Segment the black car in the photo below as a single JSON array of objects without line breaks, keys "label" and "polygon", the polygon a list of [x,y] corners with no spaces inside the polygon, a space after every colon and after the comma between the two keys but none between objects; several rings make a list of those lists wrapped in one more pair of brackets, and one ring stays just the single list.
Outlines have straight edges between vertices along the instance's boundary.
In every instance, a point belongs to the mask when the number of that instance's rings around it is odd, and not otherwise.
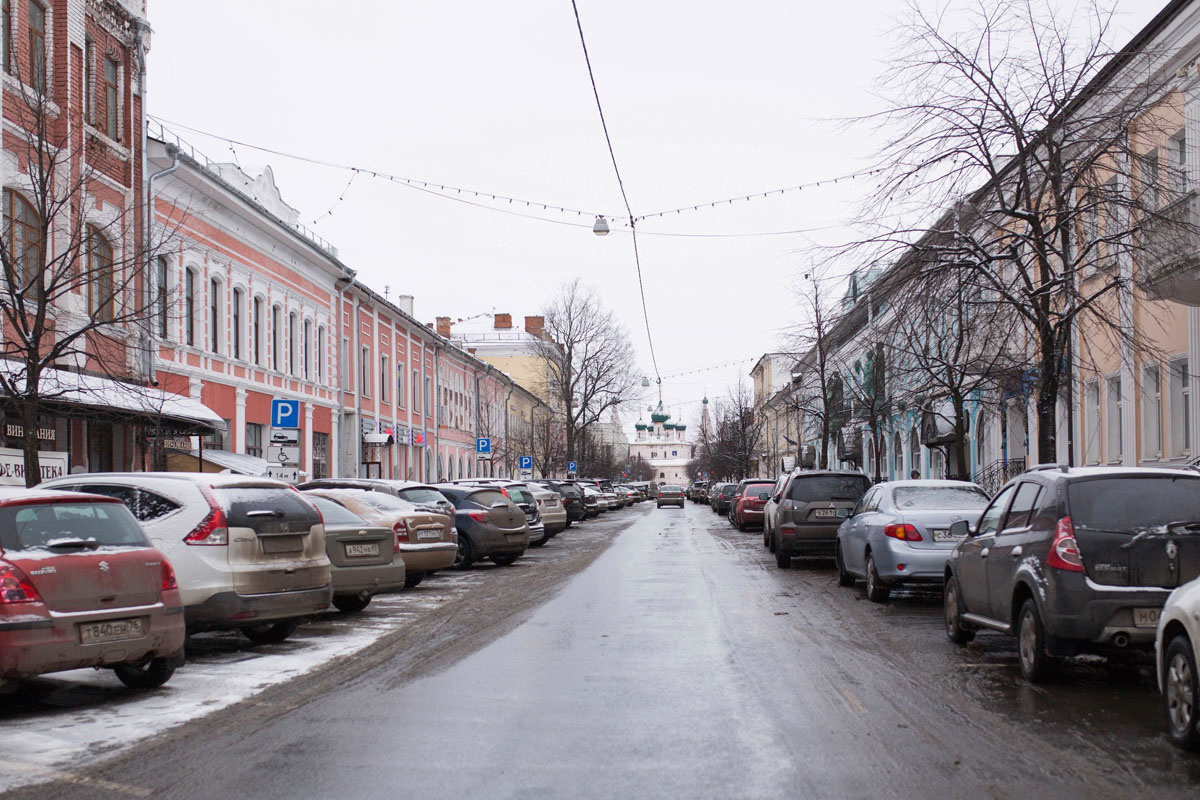
[{"label": "black car", "polygon": [[792,557],[835,557],[838,526],[847,518],[869,488],[867,477],[862,472],[835,470],[803,470],[794,472],[789,476],[780,494],[768,547],[775,554],[777,566],[784,569],[790,567]]},{"label": "black car", "polygon": [[531,482],[556,492],[562,497],[563,505],[567,512],[568,518],[568,524],[584,519],[585,509],[582,490],[574,482],[545,479]]},{"label": "black car", "polygon": [[730,506],[730,502],[737,487],[737,483],[721,483],[716,485],[715,489],[710,495],[710,504],[713,511],[719,514],[724,514],[728,513]]},{"label": "black car", "polygon": [[498,566],[509,566],[524,554],[529,545],[530,532],[525,513],[496,487],[463,485],[438,484],[435,488],[452,502],[455,509],[455,522],[458,532],[459,553],[454,565],[455,569],[465,569],[478,560],[489,557]]},{"label": "black car", "polygon": [[1033,683],[1046,678],[1055,657],[1153,647],[1159,615],[1170,591],[1200,574],[1200,474],[1189,470],[1105,467],[1075,468],[1045,465],[1024,473],[1006,484],[984,511],[972,531],[966,522],[955,522],[950,531],[963,537],[947,564],[944,604],[946,633],[954,643],[966,644],[980,627],[1015,634],[1021,673]]}]

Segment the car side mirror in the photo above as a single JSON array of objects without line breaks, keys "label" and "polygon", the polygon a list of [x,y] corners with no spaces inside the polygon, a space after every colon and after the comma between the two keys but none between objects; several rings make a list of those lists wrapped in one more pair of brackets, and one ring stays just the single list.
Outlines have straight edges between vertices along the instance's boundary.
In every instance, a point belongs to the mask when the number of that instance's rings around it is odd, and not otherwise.
[{"label": "car side mirror", "polygon": [[965,538],[973,534],[971,527],[965,520],[959,520],[952,523],[949,529],[950,535],[956,538]]}]

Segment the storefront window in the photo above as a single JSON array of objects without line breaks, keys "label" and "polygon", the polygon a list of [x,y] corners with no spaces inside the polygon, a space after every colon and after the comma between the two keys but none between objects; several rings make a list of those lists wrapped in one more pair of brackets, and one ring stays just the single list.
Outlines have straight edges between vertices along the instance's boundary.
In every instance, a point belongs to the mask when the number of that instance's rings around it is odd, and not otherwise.
[{"label": "storefront window", "polygon": [[312,479],[329,478],[329,434],[313,432],[313,452]]},{"label": "storefront window", "polygon": [[263,424],[249,423],[246,426],[246,454],[261,458],[263,455]]}]

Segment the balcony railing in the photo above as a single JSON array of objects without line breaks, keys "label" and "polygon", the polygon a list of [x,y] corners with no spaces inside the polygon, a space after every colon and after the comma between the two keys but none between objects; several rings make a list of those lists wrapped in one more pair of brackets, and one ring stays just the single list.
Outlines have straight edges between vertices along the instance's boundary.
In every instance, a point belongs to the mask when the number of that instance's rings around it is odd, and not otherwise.
[{"label": "balcony railing", "polygon": [[1194,188],[1141,222],[1138,239],[1136,284],[1152,299],[1170,300],[1190,305],[1200,305],[1200,196]]}]

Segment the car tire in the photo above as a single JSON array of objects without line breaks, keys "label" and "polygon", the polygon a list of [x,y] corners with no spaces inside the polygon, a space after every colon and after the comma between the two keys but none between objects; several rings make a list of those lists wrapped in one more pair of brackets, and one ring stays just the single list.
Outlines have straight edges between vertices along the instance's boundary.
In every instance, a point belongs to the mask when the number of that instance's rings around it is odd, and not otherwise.
[{"label": "car tire", "polygon": [[961,591],[956,577],[950,576],[946,582],[944,590],[944,618],[947,637],[953,644],[964,645],[972,641],[975,637],[975,631],[964,624],[962,620],[962,614]]},{"label": "car tire", "polygon": [[1046,636],[1041,618],[1035,602],[1032,598],[1027,598],[1018,613],[1015,633],[1017,637],[1019,667],[1024,678],[1031,683],[1041,683],[1047,679],[1051,670],[1051,658],[1046,650]]},{"label": "car tire", "polygon": [[409,589],[415,588],[422,582],[425,577],[425,573],[421,572],[417,572],[413,573],[407,573],[405,579],[404,588]]},{"label": "car tire", "polygon": [[453,568],[459,570],[464,570],[469,568],[475,560],[474,549],[470,540],[460,532],[458,540],[458,547],[453,564]]},{"label": "car tire", "polygon": [[173,675],[175,668],[169,665],[166,658],[155,658],[142,665],[128,663],[115,665],[113,670],[117,678],[128,688],[143,690],[157,688],[165,684]]},{"label": "car tire", "polygon": [[791,557],[783,552],[778,548],[776,548],[775,553],[776,565],[781,569],[789,569],[791,565]]},{"label": "car tire", "polygon": [[842,553],[840,542],[835,545],[835,563],[837,571],[839,586],[846,587],[853,587],[856,581],[854,576],[846,570]]},{"label": "car tire", "polygon": [[544,534],[541,538],[535,541],[530,541],[529,546],[532,547],[542,547],[550,540],[551,536],[550,534]]},{"label": "car tire", "polygon": [[492,556],[491,560],[497,565],[503,567],[512,566],[520,556],[518,555],[510,554],[508,555],[504,555]]},{"label": "car tire", "polygon": [[1181,633],[1173,637],[1167,645],[1163,658],[1163,707],[1169,734],[1173,743],[1183,749],[1193,751],[1200,750],[1200,731],[1197,727],[1200,716],[1200,678],[1192,644],[1186,635]]},{"label": "car tire", "polygon": [[334,606],[342,613],[356,613],[365,609],[370,604],[371,596],[364,597],[360,595],[343,595],[341,596],[334,596],[332,601]]},{"label": "car tire", "polygon": [[866,563],[866,597],[872,602],[877,603],[881,603],[885,602],[889,599],[891,590],[880,581],[873,554],[868,553]]},{"label": "car tire", "polygon": [[277,644],[283,642],[297,630],[298,623],[291,621],[281,621],[272,623],[265,623],[242,628],[242,633],[255,644]]}]

